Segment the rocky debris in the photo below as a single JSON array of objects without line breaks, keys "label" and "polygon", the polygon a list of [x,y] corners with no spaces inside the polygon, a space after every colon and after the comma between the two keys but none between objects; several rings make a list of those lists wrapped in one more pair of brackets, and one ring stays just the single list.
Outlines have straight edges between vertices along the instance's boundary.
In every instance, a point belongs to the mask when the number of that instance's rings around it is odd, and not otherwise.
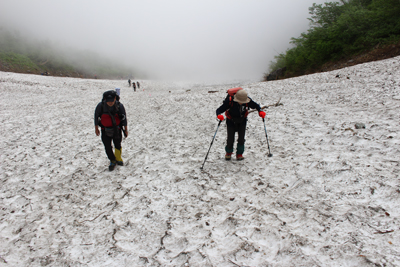
[{"label": "rocky debris", "polygon": [[266,80],[269,81],[278,80],[279,78],[283,78],[286,72],[286,67],[282,68],[281,68],[274,71],[267,75]]},{"label": "rocky debris", "polygon": [[355,126],[356,129],[365,129],[366,127],[364,123],[356,123]]}]

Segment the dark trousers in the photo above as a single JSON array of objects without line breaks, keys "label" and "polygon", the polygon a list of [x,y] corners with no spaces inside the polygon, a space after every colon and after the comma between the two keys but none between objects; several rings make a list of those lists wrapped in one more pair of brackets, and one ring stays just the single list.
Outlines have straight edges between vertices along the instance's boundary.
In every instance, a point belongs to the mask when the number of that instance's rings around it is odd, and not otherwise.
[{"label": "dark trousers", "polygon": [[232,123],[234,122],[228,122],[227,120],[227,144],[225,149],[227,153],[232,153],[233,151],[234,144],[235,138],[235,132],[238,132],[237,150],[237,154],[243,154],[244,150],[245,136],[247,121],[246,119],[244,122],[237,124]]},{"label": "dark trousers", "polygon": [[114,143],[114,147],[117,149],[121,149],[121,145],[122,137],[120,130],[114,137],[110,137],[106,135],[104,130],[102,130],[101,133],[101,138],[104,145],[107,156],[110,161],[114,161],[116,160],[112,147],[112,142]]}]

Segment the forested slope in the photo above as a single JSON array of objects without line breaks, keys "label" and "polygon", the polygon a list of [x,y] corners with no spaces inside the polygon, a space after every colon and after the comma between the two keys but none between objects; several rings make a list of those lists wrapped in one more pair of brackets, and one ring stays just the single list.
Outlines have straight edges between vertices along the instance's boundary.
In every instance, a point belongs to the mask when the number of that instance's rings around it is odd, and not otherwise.
[{"label": "forested slope", "polygon": [[292,38],[293,47],[275,57],[275,60],[270,63],[270,72],[286,67],[285,72],[280,78],[284,78],[317,72],[331,70],[366,62],[392,57],[400,55],[400,1],[396,0],[342,0],[334,2],[328,2],[320,5],[314,4],[309,8],[310,18],[310,27],[308,31],[302,34],[297,38]]}]

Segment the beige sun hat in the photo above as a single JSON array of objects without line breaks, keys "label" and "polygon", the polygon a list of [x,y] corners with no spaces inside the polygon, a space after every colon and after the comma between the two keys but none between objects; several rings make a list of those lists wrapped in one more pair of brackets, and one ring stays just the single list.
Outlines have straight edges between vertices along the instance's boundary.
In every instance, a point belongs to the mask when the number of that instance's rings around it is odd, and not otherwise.
[{"label": "beige sun hat", "polygon": [[235,95],[233,100],[236,102],[240,103],[241,104],[249,103],[250,101],[250,100],[247,96],[247,92],[244,90],[239,90]]}]

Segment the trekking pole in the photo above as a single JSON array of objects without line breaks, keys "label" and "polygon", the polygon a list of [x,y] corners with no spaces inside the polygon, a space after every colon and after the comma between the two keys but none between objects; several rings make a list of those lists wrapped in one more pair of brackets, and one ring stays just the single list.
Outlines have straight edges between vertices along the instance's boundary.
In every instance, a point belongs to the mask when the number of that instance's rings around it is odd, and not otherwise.
[{"label": "trekking pole", "polygon": [[266,136],[268,147],[269,152],[268,157],[272,157],[273,155],[271,153],[269,144],[267,132],[265,124],[265,120],[266,119],[262,118],[264,123],[264,128]]},{"label": "trekking pole", "polygon": [[215,132],[214,136],[212,140],[208,151],[202,166],[200,169],[203,169],[205,163],[209,153],[214,140],[217,133],[219,127],[222,121],[220,120],[218,124],[218,126]]}]

